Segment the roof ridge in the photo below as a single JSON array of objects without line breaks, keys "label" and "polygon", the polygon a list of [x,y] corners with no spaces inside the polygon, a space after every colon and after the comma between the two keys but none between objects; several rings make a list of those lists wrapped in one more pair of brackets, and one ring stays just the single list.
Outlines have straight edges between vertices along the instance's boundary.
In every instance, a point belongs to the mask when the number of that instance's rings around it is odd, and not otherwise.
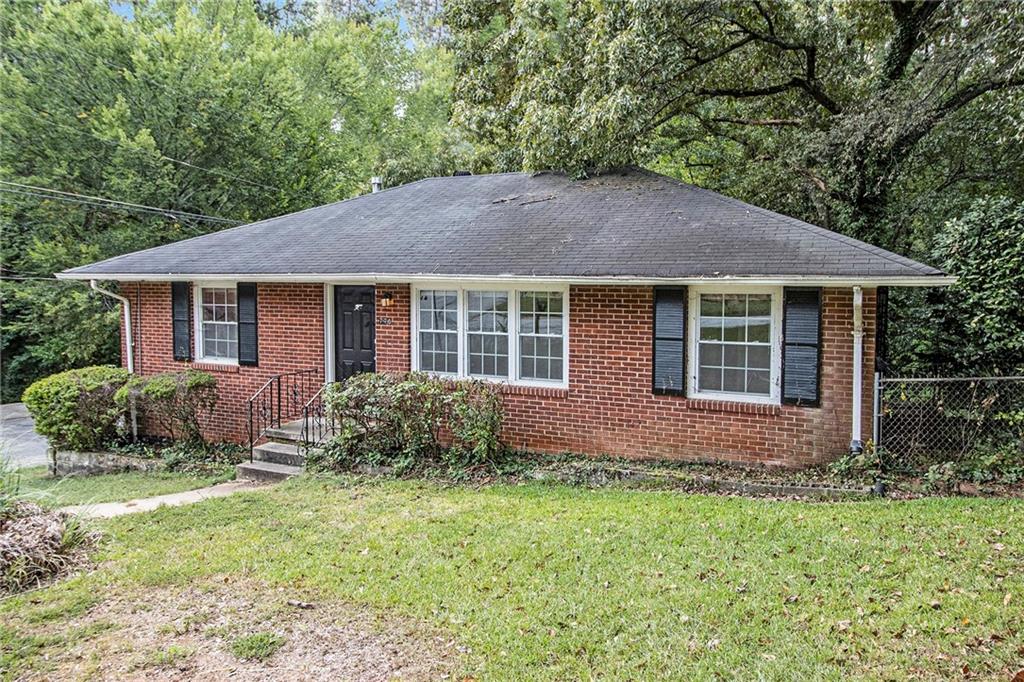
[{"label": "roof ridge", "polygon": [[849,236],[809,223],[798,218],[757,206],[703,187],[684,182],[676,178],[640,167],[630,166],[635,170],[654,177],[664,179],[679,185],[699,191],[721,202],[740,206],[748,210],[756,211],[777,220],[781,217],[789,220],[793,226],[831,240],[836,241],[886,259],[891,262],[910,267],[921,272],[932,270],[942,271],[904,256]]}]

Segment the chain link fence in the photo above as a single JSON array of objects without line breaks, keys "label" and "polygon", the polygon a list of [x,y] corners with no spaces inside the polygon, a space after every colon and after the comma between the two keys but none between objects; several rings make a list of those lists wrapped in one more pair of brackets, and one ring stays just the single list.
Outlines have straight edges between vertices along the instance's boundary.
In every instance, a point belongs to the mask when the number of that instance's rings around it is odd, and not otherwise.
[{"label": "chain link fence", "polygon": [[1003,377],[933,378],[889,378],[880,376],[876,381],[876,441],[883,468],[889,471],[905,473],[922,473],[932,465],[947,462],[959,462],[976,455],[1010,447],[1024,449],[1024,376]]}]

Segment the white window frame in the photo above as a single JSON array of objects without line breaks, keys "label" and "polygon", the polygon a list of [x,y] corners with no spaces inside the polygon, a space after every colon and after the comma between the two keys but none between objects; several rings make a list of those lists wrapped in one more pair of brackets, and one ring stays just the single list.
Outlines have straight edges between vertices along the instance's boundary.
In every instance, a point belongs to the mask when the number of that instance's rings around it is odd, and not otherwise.
[{"label": "white window frame", "polygon": [[[230,366],[238,366],[237,352],[235,358],[229,358],[207,357],[204,352],[202,321],[202,289],[236,289],[236,317],[237,319],[237,282],[209,281],[193,282],[193,290],[192,295],[194,328],[193,339],[195,350],[194,354],[196,361],[211,364],[218,364]],[[238,323],[236,318],[236,329]]]},{"label": "white window frame", "polygon": [[[416,371],[420,371],[419,360],[419,311],[420,292],[424,290],[443,290],[456,291],[458,328],[457,336],[458,370],[456,374],[427,372],[431,375],[446,378],[464,378],[512,385],[555,388],[569,388],[570,300],[568,284],[540,283],[524,285],[504,285],[492,282],[471,282],[439,280],[435,282],[419,282],[411,287],[412,304],[410,317],[411,367]],[[519,379],[519,366],[520,296],[521,292],[558,292],[562,294],[563,306],[563,350],[562,365],[563,371],[561,380]],[[469,375],[467,352],[467,291],[496,291],[507,292],[509,296],[509,378]]]},{"label": "white window frame", "polygon": [[[710,286],[689,286],[688,317],[687,373],[688,395],[693,398],[702,399],[765,404],[781,404],[781,371],[782,349],[783,287],[738,286],[734,287]],[[745,393],[712,391],[702,392],[698,390],[699,317],[700,299],[701,294],[771,294],[770,365],[770,393],[766,396]]]}]

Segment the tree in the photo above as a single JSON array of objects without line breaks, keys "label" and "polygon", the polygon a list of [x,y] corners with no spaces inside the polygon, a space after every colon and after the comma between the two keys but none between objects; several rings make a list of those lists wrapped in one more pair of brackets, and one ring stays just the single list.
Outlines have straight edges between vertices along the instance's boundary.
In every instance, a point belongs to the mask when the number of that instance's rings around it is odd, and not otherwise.
[{"label": "tree", "polygon": [[927,316],[932,322],[901,343],[917,349],[912,355],[920,363],[914,369],[923,372],[959,372],[973,374],[1024,374],[1024,218],[1024,201],[1002,196],[977,200],[964,215],[948,222],[938,236],[935,256],[941,267],[958,278],[956,284],[947,289],[935,292],[916,313]]},{"label": "tree", "polygon": [[[4,402],[18,399],[22,388],[34,378],[57,370],[117,360],[116,317],[109,302],[78,285],[44,279],[65,268],[246,222],[318,205],[368,191],[370,176],[386,172],[406,180],[454,164],[446,131],[448,77],[443,48],[430,48],[433,57],[425,62],[389,17],[364,17],[358,22],[325,18],[312,24],[295,17],[272,19],[288,24],[269,26],[265,5],[200,0],[135,2],[132,18],[121,17],[99,0],[70,3],[15,1],[0,16],[0,38],[4,46],[0,66],[0,226],[4,231],[0,291]],[[84,195],[226,219],[172,217],[82,200]],[[58,199],[31,186],[77,194]]]},{"label": "tree", "polygon": [[1011,1],[854,3],[811,0],[786,2],[691,0],[677,2],[560,0],[511,1],[455,0],[446,9],[458,62],[454,117],[482,144],[488,162],[499,168],[563,169],[575,174],[628,163],[642,164],[903,252],[926,253],[935,226],[964,208],[973,196],[995,190],[1017,195],[1024,189],[1021,120],[1024,79],[1024,5]]}]

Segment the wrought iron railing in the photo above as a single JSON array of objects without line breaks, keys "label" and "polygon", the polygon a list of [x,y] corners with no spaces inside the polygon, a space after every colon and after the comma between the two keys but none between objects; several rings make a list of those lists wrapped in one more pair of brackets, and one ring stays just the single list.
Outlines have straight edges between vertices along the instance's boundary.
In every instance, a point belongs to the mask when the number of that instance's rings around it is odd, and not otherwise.
[{"label": "wrought iron railing", "polygon": [[324,383],[303,407],[302,412],[301,450],[303,454],[307,454],[310,450],[319,446],[327,439],[335,434],[338,424],[335,416],[328,408],[323,399],[325,391],[332,383]]},{"label": "wrought iron railing", "polygon": [[879,376],[876,380],[876,437],[883,467],[891,471],[920,472],[932,465],[950,461],[957,462],[975,453],[1005,447],[1018,448],[1024,453],[1024,377],[894,378]]},{"label": "wrought iron railing", "polygon": [[311,395],[318,391],[321,386],[321,371],[317,368],[310,368],[276,375],[267,380],[265,384],[248,399],[248,429],[250,456],[252,461],[254,445],[271,429],[280,428],[283,422],[300,416]]}]

